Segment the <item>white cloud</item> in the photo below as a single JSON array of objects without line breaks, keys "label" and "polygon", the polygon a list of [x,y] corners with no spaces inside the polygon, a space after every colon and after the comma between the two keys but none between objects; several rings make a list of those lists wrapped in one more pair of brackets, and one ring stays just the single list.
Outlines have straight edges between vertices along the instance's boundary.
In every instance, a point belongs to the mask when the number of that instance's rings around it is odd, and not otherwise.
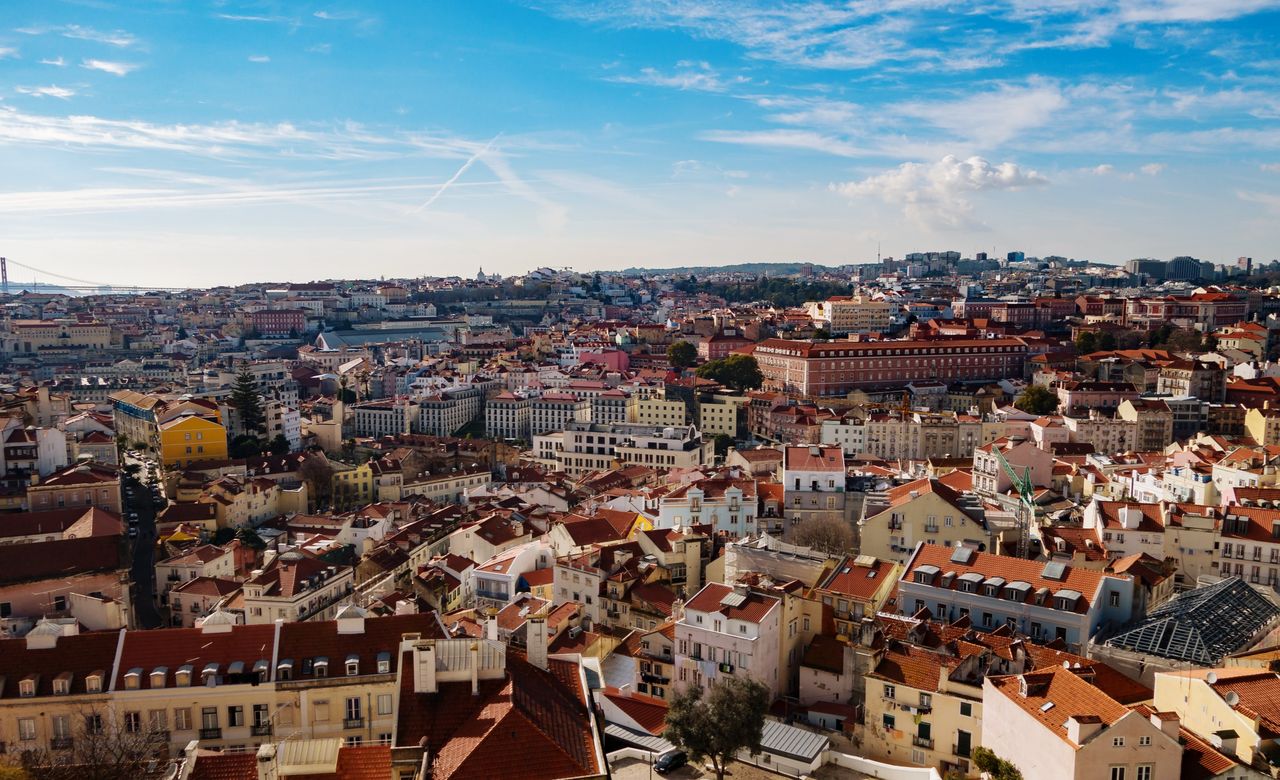
[{"label": "white cloud", "polygon": [[845,157],[858,157],[873,154],[873,150],[862,148],[844,139],[831,135],[804,130],[780,130],[746,131],[713,130],[704,133],[699,137],[706,141],[772,148],[795,149],[814,151]]},{"label": "white cloud", "polygon": [[42,59],[40,62],[41,64],[59,67],[65,67],[66,63],[63,57],[59,56],[58,57],[49,59],[50,58]]},{"label": "white cloud", "polygon": [[971,157],[965,160],[949,155],[935,163],[927,164],[908,162],[890,170],[856,181],[829,185],[831,190],[849,198],[872,197],[901,208],[908,218],[923,226],[966,227],[977,226],[972,217],[973,205],[968,196],[977,191],[1012,190],[1047,184],[1048,180],[1036,171],[1023,168],[1011,161],[995,165],[980,157]]},{"label": "white cloud", "polygon": [[329,43],[321,43],[310,46],[305,50],[312,53],[326,54],[325,55],[332,53],[332,45]]},{"label": "white cloud", "polygon": [[1114,166],[1110,164],[1100,164],[1089,170],[1095,175],[1106,175],[1114,172]]},{"label": "white cloud", "polygon": [[1056,84],[1034,82],[1025,86],[1001,85],[997,90],[972,94],[954,100],[935,102],[914,101],[891,106],[888,112],[923,119],[938,128],[956,133],[972,142],[978,149],[991,149],[1007,142],[1028,130],[1043,126],[1058,112],[1068,105],[1068,100]]},{"label": "white cloud", "polygon": [[614,82],[672,88],[683,90],[713,92],[725,92],[732,86],[748,82],[749,78],[741,76],[725,79],[707,62],[681,61],[673,72],[665,73],[651,67],[642,68],[637,75],[619,75],[607,79]]},{"label": "white cloud", "polygon": [[87,69],[100,71],[123,77],[127,75],[140,67],[138,64],[108,61],[93,59],[86,59],[81,62],[81,67]]},{"label": "white cloud", "polygon": [[1167,166],[1163,163],[1149,163],[1140,167],[1140,172],[1149,176],[1156,176],[1163,172]]},{"label": "white cloud", "polygon": [[102,31],[76,24],[57,26],[43,26],[18,28],[17,32],[29,35],[57,34],[69,39],[82,40],[114,46],[120,48],[127,48],[137,45],[139,40],[136,36],[124,30]]},{"label": "white cloud", "polygon": [[1260,165],[1260,169],[1265,172],[1280,173],[1280,163],[1267,163]]},{"label": "white cloud", "polygon": [[247,58],[249,62],[258,63],[267,63],[271,61],[271,58],[267,55],[251,55]]},{"label": "white cloud", "polygon": [[4,46],[0,46],[0,59],[19,58],[19,52],[17,48]]},{"label": "white cloud", "polygon": [[49,86],[29,87],[20,86],[15,87],[15,91],[22,94],[40,97],[53,97],[63,99],[68,99],[76,94],[75,90],[61,87],[54,85]]}]

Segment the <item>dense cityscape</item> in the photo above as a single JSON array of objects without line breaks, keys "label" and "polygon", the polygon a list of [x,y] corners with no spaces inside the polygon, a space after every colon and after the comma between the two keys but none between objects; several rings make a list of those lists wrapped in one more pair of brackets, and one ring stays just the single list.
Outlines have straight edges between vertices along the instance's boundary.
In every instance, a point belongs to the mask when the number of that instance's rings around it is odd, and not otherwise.
[{"label": "dense cityscape", "polygon": [[6,291],[3,304],[4,518],[0,525],[0,756],[33,777],[593,777],[703,766],[732,775],[847,777],[1270,777],[1274,775],[1280,570],[1280,289],[1269,286],[1277,264],[1137,259],[1118,267],[1046,257],[936,251],[835,268],[812,264],[591,273],[542,267],[522,275],[265,283],[176,291]]}]

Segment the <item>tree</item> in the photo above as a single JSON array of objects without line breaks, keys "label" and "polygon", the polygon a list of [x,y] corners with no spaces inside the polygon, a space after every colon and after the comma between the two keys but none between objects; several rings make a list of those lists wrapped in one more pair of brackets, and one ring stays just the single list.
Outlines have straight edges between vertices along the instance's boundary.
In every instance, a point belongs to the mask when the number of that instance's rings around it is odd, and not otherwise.
[{"label": "tree", "polygon": [[323,454],[313,453],[303,460],[299,467],[299,476],[307,485],[309,494],[317,505],[320,505],[322,500],[327,503],[331,493],[334,470]]},{"label": "tree", "polygon": [[730,447],[734,445],[734,438],[728,435],[722,433],[716,435],[713,440],[714,450],[716,455],[721,456],[725,455]]},{"label": "tree", "polygon": [[1017,397],[1014,402],[1015,407],[1027,413],[1041,415],[1053,413],[1057,409],[1059,402],[1058,396],[1048,388],[1041,385],[1032,384],[1026,387]]},{"label": "tree", "polygon": [[793,538],[795,544],[812,548],[830,555],[838,555],[847,552],[853,547],[854,537],[851,525],[834,517],[815,516],[804,520],[796,529]]},{"label": "tree", "polygon": [[695,346],[687,341],[682,340],[675,342],[668,346],[667,353],[668,360],[671,365],[678,370],[682,370],[691,366],[697,361],[697,350]]},{"label": "tree", "polygon": [[741,391],[758,388],[763,384],[763,375],[755,358],[749,355],[733,354],[726,357],[711,361],[699,367],[696,371],[697,376],[715,381],[725,386]]},{"label": "tree", "polygon": [[669,709],[663,737],[688,753],[691,760],[710,759],[718,780],[723,780],[726,765],[741,749],[748,749],[753,755],[759,752],[765,714],[770,703],[769,691],[765,685],[748,677],[723,676],[716,679],[707,692],[700,686],[691,686],[675,696]]},{"label": "tree", "polygon": [[283,434],[279,434],[271,441],[268,446],[269,450],[272,455],[284,455],[289,453],[291,449],[291,445]]},{"label": "tree", "polygon": [[1075,340],[1075,346],[1078,354],[1085,355],[1098,351],[1097,340],[1097,334],[1092,331],[1082,331],[1077,336]]},{"label": "tree", "polygon": [[1178,328],[1172,331],[1168,336],[1164,344],[1165,348],[1174,352],[1193,352],[1201,350],[1203,339],[1202,334],[1194,330]]},{"label": "tree", "polygon": [[832,336],[831,332],[825,328],[820,327],[815,330],[812,338],[816,341],[829,341]]},{"label": "tree", "polygon": [[184,326],[180,326],[176,334],[177,340],[184,340],[188,338],[189,334]]},{"label": "tree", "polygon": [[241,434],[233,439],[229,445],[229,456],[234,459],[251,458],[260,455],[262,451],[262,441],[256,436],[249,434]]},{"label": "tree", "polygon": [[212,539],[212,544],[220,546],[225,545],[237,537],[237,529],[227,526],[217,529]]},{"label": "tree", "polygon": [[66,731],[69,747],[56,750],[39,748],[22,751],[20,759],[22,774],[0,774],[4,778],[31,778],[35,780],[133,780],[154,775],[154,766],[163,764],[167,749],[167,739],[160,730],[153,731],[143,719],[145,713],[124,714],[118,722],[113,711],[91,707],[84,707],[67,715]]},{"label": "tree", "polygon": [[262,550],[266,548],[266,542],[251,528],[244,526],[237,529],[235,533],[235,539],[239,540],[243,545],[255,550]]},{"label": "tree", "polygon": [[978,746],[973,749],[972,753],[973,763],[982,771],[989,774],[992,780],[1024,780],[1020,770],[1010,762],[998,756],[988,748]]},{"label": "tree", "polygon": [[1097,337],[1097,349],[1100,351],[1111,351],[1117,348],[1117,343],[1115,335],[1109,331],[1101,331]]},{"label": "tree", "polygon": [[259,435],[266,431],[266,421],[256,379],[246,366],[235,378],[229,403],[237,411],[241,430],[247,435]]}]

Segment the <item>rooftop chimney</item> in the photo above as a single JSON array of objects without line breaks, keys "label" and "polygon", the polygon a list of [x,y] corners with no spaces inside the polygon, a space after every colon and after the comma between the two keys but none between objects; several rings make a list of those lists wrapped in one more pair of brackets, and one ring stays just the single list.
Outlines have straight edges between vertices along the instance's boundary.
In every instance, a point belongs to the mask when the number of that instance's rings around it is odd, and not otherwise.
[{"label": "rooftop chimney", "polygon": [[545,612],[540,612],[529,617],[526,624],[527,659],[530,663],[544,670],[548,667],[548,632]]},{"label": "rooftop chimney", "polygon": [[436,674],[436,650],[434,640],[428,640],[414,646],[415,669],[414,688],[415,693],[436,693],[438,689]]},{"label": "rooftop chimney", "polygon": [[1068,718],[1066,725],[1068,738],[1074,745],[1082,745],[1104,728],[1100,716],[1091,715],[1073,715]]},{"label": "rooftop chimney", "polygon": [[265,743],[260,746],[257,751],[257,776],[258,780],[274,780],[277,773],[276,759],[277,755],[277,749],[275,743]]},{"label": "rooftop chimney", "polygon": [[1180,721],[1176,712],[1162,712],[1156,711],[1151,714],[1150,719],[1153,725],[1157,726],[1163,733],[1175,740],[1179,738],[1179,731]]}]

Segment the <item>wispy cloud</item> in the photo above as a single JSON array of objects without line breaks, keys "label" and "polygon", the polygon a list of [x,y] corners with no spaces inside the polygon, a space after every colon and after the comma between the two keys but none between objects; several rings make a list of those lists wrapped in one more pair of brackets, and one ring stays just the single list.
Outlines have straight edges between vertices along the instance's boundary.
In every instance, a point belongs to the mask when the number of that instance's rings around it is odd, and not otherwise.
[{"label": "wispy cloud", "polygon": [[123,30],[102,31],[92,28],[76,24],[55,26],[39,26],[18,28],[17,32],[29,35],[35,35],[56,34],[69,39],[82,40],[123,48],[133,47],[139,43],[139,39],[133,34]]},{"label": "wispy cloud", "polygon": [[65,67],[66,63],[63,57],[59,56],[55,58],[47,58],[40,61],[41,64],[59,67]]},{"label": "wispy cloud", "polygon": [[101,71],[114,75],[122,77],[138,69],[140,65],[132,63],[128,63],[95,59],[83,59],[80,66],[85,69]]},{"label": "wispy cloud", "polygon": [[356,33],[363,35],[371,33],[379,27],[381,22],[379,17],[371,15],[353,9],[322,9],[314,12],[313,17],[324,21],[352,23]]},{"label": "wispy cloud", "polygon": [[243,22],[272,23],[288,22],[288,17],[263,15],[242,14],[220,13],[215,13],[214,18],[230,21]]},{"label": "wispy cloud", "polygon": [[15,87],[15,91],[22,94],[39,97],[53,97],[63,99],[68,99],[76,94],[75,90],[54,85],[32,87],[20,86]]},{"label": "wispy cloud", "polygon": [[859,157],[877,154],[875,150],[858,146],[845,139],[830,135],[804,130],[780,130],[743,131],[715,130],[706,132],[700,135],[700,139],[714,142],[781,149],[802,150],[812,151],[844,157]]},{"label": "wispy cloud", "polygon": [[332,45],[329,43],[320,43],[307,47],[306,51],[313,53],[315,53],[327,55],[331,53],[332,49]]},{"label": "wispy cloud", "polygon": [[651,67],[642,68],[638,74],[627,75],[621,74],[610,77],[609,81],[693,91],[716,92],[726,92],[731,86],[745,84],[751,80],[746,76],[735,76],[726,79],[707,62],[680,61],[674,70],[666,73]]},{"label": "wispy cloud", "polygon": [[1260,165],[1260,169],[1265,172],[1280,173],[1280,163],[1267,163]]},{"label": "wispy cloud", "polygon": [[[1033,83],[1026,85],[1002,85],[993,91],[978,92],[952,100],[926,102],[916,101],[897,104],[889,109],[890,113],[922,119],[937,127],[957,134],[965,138],[978,149],[985,150],[996,148],[1030,129],[1043,126],[1069,103],[1057,85],[1045,83]],[[968,121],[956,121],[962,116]]]},{"label": "wispy cloud", "polygon": [[1163,163],[1149,163],[1140,167],[1140,172],[1149,176],[1155,176],[1160,174],[1168,167]]},{"label": "wispy cloud", "polygon": [[0,46],[0,59],[10,59],[19,57],[19,51],[17,48],[5,46]]},{"label": "wispy cloud", "polygon": [[270,56],[266,55],[251,55],[247,57],[249,62],[258,63],[269,63],[271,60]]},{"label": "wispy cloud", "polygon": [[871,197],[900,208],[907,218],[923,227],[974,228],[982,226],[972,218],[973,206],[970,197],[972,193],[997,190],[1014,190],[1047,184],[1048,180],[1035,170],[1024,168],[1013,162],[994,164],[977,156],[962,160],[949,155],[932,164],[906,162],[895,168],[860,180],[829,185],[832,191],[850,198]]}]

